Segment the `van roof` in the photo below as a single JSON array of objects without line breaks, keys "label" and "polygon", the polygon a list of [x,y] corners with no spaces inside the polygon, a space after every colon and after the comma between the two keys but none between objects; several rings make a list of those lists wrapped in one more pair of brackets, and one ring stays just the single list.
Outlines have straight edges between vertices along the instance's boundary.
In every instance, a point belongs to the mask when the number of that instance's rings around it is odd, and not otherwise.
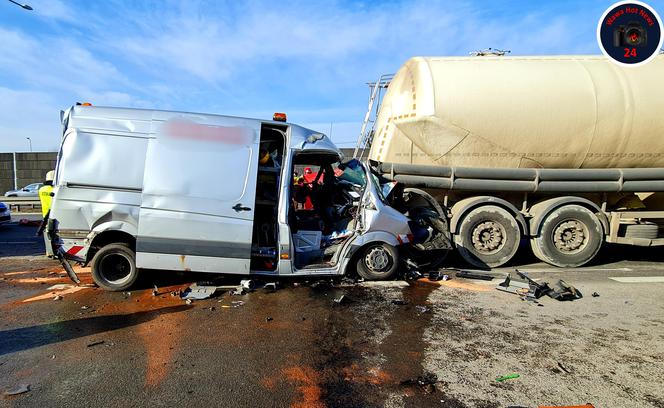
[{"label": "van roof", "polygon": [[97,106],[89,106],[75,105],[63,113],[62,123],[65,128],[75,128],[100,131],[101,130],[116,133],[130,134],[136,137],[154,137],[153,123],[166,121],[175,117],[183,117],[201,123],[212,124],[219,123],[226,119],[230,119],[235,123],[257,126],[264,124],[290,127],[290,148],[294,150],[321,151],[333,151],[342,156],[341,152],[331,141],[327,136],[321,133],[289,122],[281,122],[224,115],[178,111]]}]

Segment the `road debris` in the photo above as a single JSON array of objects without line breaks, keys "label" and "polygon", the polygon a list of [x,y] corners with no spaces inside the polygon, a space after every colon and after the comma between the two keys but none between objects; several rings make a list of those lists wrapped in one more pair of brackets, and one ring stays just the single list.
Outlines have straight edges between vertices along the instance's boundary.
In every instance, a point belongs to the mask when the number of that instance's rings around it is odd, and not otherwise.
[{"label": "road debris", "polygon": [[195,300],[200,300],[209,298],[213,296],[217,290],[216,286],[199,285],[198,283],[194,283],[187,288],[180,294],[180,298],[188,300],[192,299]]},{"label": "road debris", "polygon": [[543,296],[547,296],[560,301],[569,301],[582,298],[582,294],[574,287],[561,280],[558,281],[553,289],[547,282],[540,283],[530,278],[527,273],[515,269],[516,273],[527,282],[513,281],[509,273],[503,282],[499,283],[496,287],[496,289],[521,296],[525,300],[533,301]]},{"label": "road debris", "polygon": [[52,300],[57,301],[61,300],[64,298],[60,295],[55,295]]},{"label": "road debris", "polygon": [[269,322],[274,320],[273,317],[269,316],[267,316],[265,320],[267,321],[265,322]]},{"label": "road debris", "polygon": [[193,301],[191,300],[193,299],[186,299],[185,302],[186,303],[184,304],[191,305]]},{"label": "road debris", "polygon": [[340,304],[345,301],[346,297],[345,298],[345,294],[343,294],[337,298],[334,298],[333,301],[338,304]]},{"label": "road debris", "polygon": [[240,307],[244,305],[246,303],[243,301],[232,301],[231,303],[234,308]]},{"label": "road debris", "polygon": [[520,377],[520,375],[518,374],[507,374],[509,375],[500,376],[495,379],[498,382],[502,382],[511,379],[516,379]]},{"label": "road debris", "polygon": [[157,284],[153,285],[152,296],[156,296],[155,297],[159,295],[159,293],[157,285],[155,285]]},{"label": "road debris", "polygon": [[600,297],[599,293],[597,292],[593,292],[591,296],[594,297]]},{"label": "road debris", "polygon": [[418,316],[419,315],[430,312],[431,310],[429,307],[425,306],[417,305],[419,306],[415,306]]},{"label": "road debris", "polygon": [[87,344],[87,347],[93,347],[95,346],[104,344],[106,342],[103,340],[98,340],[100,341],[95,341],[91,343]]},{"label": "road debris", "polygon": [[28,384],[21,384],[10,390],[5,391],[3,394],[6,396],[12,396],[22,394],[30,391],[30,385]]},{"label": "road debris", "polygon": [[436,388],[435,384],[439,381],[435,374],[427,372],[421,376],[419,376],[415,379],[408,379],[401,382],[401,385],[406,386],[418,386],[424,393],[430,394],[436,392]]},{"label": "road debris", "polygon": [[405,300],[401,299],[395,299],[391,301],[392,304],[399,305],[407,305],[409,302]]},{"label": "road debris", "polygon": [[461,270],[455,274],[456,277],[461,278],[469,279],[484,280],[488,281],[493,280],[495,276],[491,274],[478,272],[474,271],[465,270]]}]

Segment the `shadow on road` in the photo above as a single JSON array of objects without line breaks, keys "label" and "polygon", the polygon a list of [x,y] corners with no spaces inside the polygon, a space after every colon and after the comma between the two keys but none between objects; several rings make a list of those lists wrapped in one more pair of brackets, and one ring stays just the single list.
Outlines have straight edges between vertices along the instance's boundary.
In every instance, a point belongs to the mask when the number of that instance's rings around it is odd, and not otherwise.
[{"label": "shadow on road", "polygon": [[51,323],[10,330],[0,331],[0,355],[31,349],[37,347],[82,337],[138,325],[151,320],[163,314],[182,312],[193,307],[188,305],[182,305],[128,314],[121,314],[84,318]]},{"label": "shadow on road", "polygon": [[0,257],[23,256],[29,256],[45,254],[45,248],[43,238],[36,236],[38,227],[32,226],[22,226],[16,223],[10,223],[0,227]]}]

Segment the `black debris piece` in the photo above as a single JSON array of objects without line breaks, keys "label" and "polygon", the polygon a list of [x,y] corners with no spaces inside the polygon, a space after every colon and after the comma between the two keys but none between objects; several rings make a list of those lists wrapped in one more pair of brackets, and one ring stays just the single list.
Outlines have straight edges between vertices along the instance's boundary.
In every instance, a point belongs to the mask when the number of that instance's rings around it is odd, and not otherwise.
[{"label": "black debris piece", "polygon": [[266,322],[268,322],[273,321],[273,317],[269,316],[266,317]]},{"label": "black debris piece", "polygon": [[471,279],[484,280],[488,281],[493,280],[495,276],[491,274],[478,272],[473,271],[461,270],[454,275],[459,278]]},{"label": "black debris piece", "polygon": [[419,376],[415,379],[408,379],[401,382],[401,385],[406,386],[416,386],[420,388],[424,393],[430,394],[436,392],[436,386],[435,386],[438,381],[438,379],[436,375],[432,373],[426,373],[421,376]]},{"label": "black debris piece", "polygon": [[100,341],[95,341],[91,343],[87,344],[87,347],[93,347],[95,346],[104,344],[106,342],[103,340],[98,340]]},{"label": "black debris piece", "polygon": [[593,292],[592,295],[592,297],[598,297],[600,296],[599,293],[595,292]]}]

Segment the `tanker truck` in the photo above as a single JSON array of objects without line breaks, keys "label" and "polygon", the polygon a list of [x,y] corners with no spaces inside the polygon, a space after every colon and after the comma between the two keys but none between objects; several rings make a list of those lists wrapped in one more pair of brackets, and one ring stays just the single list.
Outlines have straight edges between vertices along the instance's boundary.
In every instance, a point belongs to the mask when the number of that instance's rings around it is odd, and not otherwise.
[{"label": "tanker truck", "polygon": [[[361,135],[356,151],[357,157],[368,158],[376,175],[386,181],[402,185],[401,198],[407,211],[426,206],[438,216],[436,229],[449,239],[440,239],[439,251],[456,249],[465,261],[482,269],[505,265],[515,254],[521,241],[528,241],[536,258],[559,267],[578,267],[594,259],[604,242],[644,246],[664,246],[664,54],[639,67],[619,67],[602,56],[472,57],[418,57],[408,60],[393,77],[373,84],[366,122],[374,125]],[[377,93],[386,88],[381,103]],[[368,119],[375,108],[375,120]]]}]

